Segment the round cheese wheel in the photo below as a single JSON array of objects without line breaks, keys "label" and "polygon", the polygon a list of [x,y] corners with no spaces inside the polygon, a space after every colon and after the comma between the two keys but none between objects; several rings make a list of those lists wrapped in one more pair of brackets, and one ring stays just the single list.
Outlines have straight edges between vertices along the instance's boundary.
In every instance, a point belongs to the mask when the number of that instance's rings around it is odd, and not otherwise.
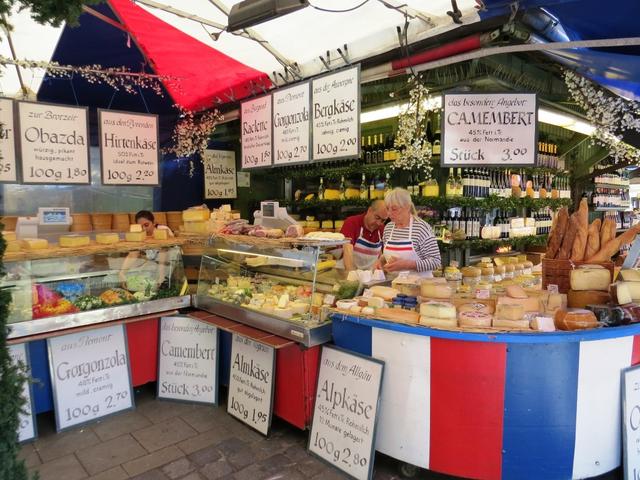
[{"label": "round cheese wheel", "polygon": [[457,319],[454,318],[450,319],[444,319],[425,316],[420,316],[419,324],[423,326],[432,327],[445,328],[454,328],[458,326]]},{"label": "round cheese wheel", "polygon": [[595,328],[599,326],[595,315],[592,311],[583,309],[570,309],[568,310],[557,310],[554,317],[554,323],[557,329],[568,331]]},{"label": "round cheese wheel", "polygon": [[460,326],[479,327],[487,327],[491,326],[492,322],[492,316],[489,314],[477,311],[467,311],[459,314],[458,318]]},{"label": "round cheese wheel", "polygon": [[420,295],[423,297],[437,299],[449,299],[453,294],[453,289],[449,286],[445,284],[427,282],[423,282],[420,287]]},{"label": "round cheese wheel", "polygon": [[494,309],[490,306],[482,303],[476,302],[469,303],[463,304],[457,307],[459,313],[470,312],[478,312],[486,314],[492,314]]},{"label": "round cheese wheel", "polygon": [[587,305],[600,304],[607,304],[610,300],[609,292],[594,290],[579,291],[569,290],[567,294],[567,306],[570,308],[580,308],[584,309]]}]

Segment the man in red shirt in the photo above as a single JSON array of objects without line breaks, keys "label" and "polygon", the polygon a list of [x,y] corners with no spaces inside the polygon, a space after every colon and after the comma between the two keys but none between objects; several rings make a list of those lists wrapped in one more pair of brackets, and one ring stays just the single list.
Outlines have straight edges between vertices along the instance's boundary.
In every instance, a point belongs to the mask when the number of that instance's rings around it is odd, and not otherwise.
[{"label": "man in red shirt", "polygon": [[356,270],[354,269],[367,270],[372,269],[379,257],[382,249],[382,236],[385,222],[388,216],[386,207],[383,200],[374,200],[364,214],[350,216],[346,218],[342,227],[341,233],[351,240],[350,245],[345,245],[343,251],[343,257],[345,270]]}]

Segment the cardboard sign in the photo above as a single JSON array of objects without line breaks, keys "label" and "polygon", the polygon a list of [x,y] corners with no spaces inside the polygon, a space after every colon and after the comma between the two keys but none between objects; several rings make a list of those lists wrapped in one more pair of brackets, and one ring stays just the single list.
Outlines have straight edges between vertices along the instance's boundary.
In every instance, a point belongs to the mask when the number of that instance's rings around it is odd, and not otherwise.
[{"label": "cardboard sign", "polygon": [[206,199],[237,198],[236,175],[235,151],[204,150],[203,158],[204,172],[205,194]]},{"label": "cardboard sign", "polygon": [[133,408],[133,403],[128,351],[123,324],[110,327],[85,331],[48,339],[49,364],[56,418],[56,426],[58,431],[99,419],[117,412]]},{"label": "cardboard sign", "polygon": [[535,166],[537,159],[537,94],[519,93],[450,93],[443,96],[443,144],[441,158],[441,167],[471,167],[498,166],[502,167]]},{"label": "cardboard sign", "polygon": [[272,165],[272,98],[270,94],[262,97],[243,102],[241,105],[241,136],[242,158],[241,165],[243,169],[267,167]]},{"label": "cardboard sign", "polygon": [[178,400],[216,405],[218,401],[218,329],[214,326],[187,316],[162,317],[160,325],[157,394],[158,398]]},{"label": "cardboard sign", "polygon": [[16,138],[14,122],[14,104],[13,100],[5,98],[0,98],[0,122],[1,126],[0,135],[0,183],[13,183],[17,182],[16,150],[15,146],[16,142]]},{"label": "cardboard sign", "polygon": [[[23,408],[23,412],[19,414],[19,425],[18,436],[19,442],[24,442],[36,438],[37,432],[35,417],[33,410],[33,405],[31,387],[31,383],[27,380],[23,385],[22,395],[25,400]],[[9,354],[13,364],[23,364],[27,370],[26,374],[30,376],[30,363],[26,344],[22,343],[8,346]]]},{"label": "cardboard sign", "polygon": [[228,413],[264,435],[268,435],[271,423],[273,411],[273,403],[275,364],[275,349],[249,338],[233,333],[232,343],[231,362],[227,408]]},{"label": "cardboard sign", "polygon": [[274,153],[274,165],[302,163],[310,161],[310,83],[306,82],[289,88],[279,89],[273,93],[273,131]]},{"label": "cardboard sign", "polygon": [[636,480],[640,478],[640,366],[635,366],[623,370],[621,374],[622,403],[623,457],[624,478],[627,480]]},{"label": "cardboard sign", "polygon": [[88,109],[83,107],[75,107],[19,101],[18,106],[20,160],[23,184],[90,184],[89,142],[88,131]]},{"label": "cardboard sign", "polygon": [[359,355],[333,347],[323,346],[322,349],[312,424],[310,432],[308,450],[354,479],[363,480],[372,478],[375,446],[376,426],[384,365],[382,361]]},{"label": "cardboard sign", "polygon": [[360,144],[360,65],[317,78],[312,81],[312,119],[313,141],[312,156],[313,160],[323,160],[359,157]]},{"label": "cardboard sign", "polygon": [[124,112],[98,109],[99,136],[102,167],[102,184],[127,186],[142,185],[159,185],[159,174],[158,115]]},{"label": "cardboard sign", "polygon": [[240,188],[250,188],[251,181],[250,180],[250,172],[237,172],[237,186]]}]

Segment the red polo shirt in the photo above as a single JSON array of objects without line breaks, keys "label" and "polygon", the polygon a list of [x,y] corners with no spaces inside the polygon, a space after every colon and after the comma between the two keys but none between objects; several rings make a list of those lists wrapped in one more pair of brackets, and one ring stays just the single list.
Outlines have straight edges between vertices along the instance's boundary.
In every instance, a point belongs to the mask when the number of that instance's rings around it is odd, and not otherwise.
[{"label": "red polo shirt", "polygon": [[346,218],[340,232],[351,240],[351,244],[354,245],[360,234],[360,231],[362,227],[363,238],[369,242],[376,243],[382,240],[383,228],[377,229],[379,230],[369,231],[364,225],[364,220],[365,214],[361,214],[359,215],[354,215]]}]

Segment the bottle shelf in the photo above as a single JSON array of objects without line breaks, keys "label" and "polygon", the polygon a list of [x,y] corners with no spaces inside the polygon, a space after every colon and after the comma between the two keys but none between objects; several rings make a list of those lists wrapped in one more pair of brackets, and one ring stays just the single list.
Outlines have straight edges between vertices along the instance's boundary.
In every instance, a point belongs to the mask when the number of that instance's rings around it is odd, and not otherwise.
[{"label": "bottle shelf", "polygon": [[605,183],[594,183],[594,187],[597,188],[617,189],[622,190],[628,190],[630,189],[630,185],[620,185]]},{"label": "bottle shelf", "polygon": [[594,211],[598,212],[613,211],[628,211],[630,208],[630,206],[622,207],[599,207],[594,209]]},{"label": "bottle shelf", "polygon": [[470,249],[474,250],[485,249],[489,249],[508,246],[523,250],[531,246],[543,246],[547,244],[548,235],[535,235],[512,238],[491,240],[487,239],[459,240],[453,240],[450,242],[437,241],[441,250],[454,249]]}]

